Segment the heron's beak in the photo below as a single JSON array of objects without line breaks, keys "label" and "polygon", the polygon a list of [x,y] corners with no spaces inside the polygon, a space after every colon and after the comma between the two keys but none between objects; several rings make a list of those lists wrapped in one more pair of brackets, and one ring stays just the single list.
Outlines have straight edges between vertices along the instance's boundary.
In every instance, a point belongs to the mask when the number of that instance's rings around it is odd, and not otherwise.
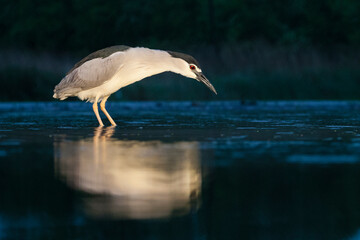
[{"label": "heron's beak", "polygon": [[217,94],[216,90],[215,89],[208,79],[205,77],[203,73],[200,72],[195,74],[197,75],[196,80],[197,80],[205,84],[210,90],[216,94]]}]

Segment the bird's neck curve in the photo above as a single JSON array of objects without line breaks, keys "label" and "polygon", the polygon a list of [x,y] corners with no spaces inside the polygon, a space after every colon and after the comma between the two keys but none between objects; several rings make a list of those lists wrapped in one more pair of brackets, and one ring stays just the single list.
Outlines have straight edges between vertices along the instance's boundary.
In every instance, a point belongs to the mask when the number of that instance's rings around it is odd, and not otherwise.
[{"label": "bird's neck curve", "polygon": [[147,69],[148,73],[153,73],[150,75],[153,75],[168,71],[180,74],[183,72],[183,68],[185,67],[186,63],[185,61],[179,58],[175,58],[170,55],[167,51],[159,50],[155,50],[146,48],[138,48],[134,48],[133,50],[137,56],[142,56],[137,59],[138,65]]}]

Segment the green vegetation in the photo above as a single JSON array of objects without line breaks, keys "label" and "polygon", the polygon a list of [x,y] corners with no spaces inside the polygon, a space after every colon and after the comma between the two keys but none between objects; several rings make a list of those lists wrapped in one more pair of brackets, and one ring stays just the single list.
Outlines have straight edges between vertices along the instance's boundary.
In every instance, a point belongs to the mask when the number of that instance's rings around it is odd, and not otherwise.
[{"label": "green vegetation", "polygon": [[[113,100],[249,100],[277,100],[282,99],[286,100],[291,99],[299,100],[304,99],[343,99],[354,100],[360,98],[359,90],[360,88],[360,69],[341,69],[337,70],[326,70],[302,72],[297,74],[293,72],[261,72],[253,73],[209,76],[218,91],[218,95],[213,95],[206,87],[192,79],[186,79],[170,74],[166,74],[152,77],[147,80],[139,82],[129,86],[114,94],[111,98]],[[41,72],[34,69],[28,70],[21,70],[11,68],[0,70],[0,90],[1,94],[0,101],[15,101],[34,100],[43,101],[52,100],[53,88],[59,81],[62,76],[50,73]]]},{"label": "green vegetation", "polygon": [[39,101],[50,100],[52,97],[53,89],[55,81],[53,80],[61,79],[62,76],[47,72],[43,72],[35,69],[22,69],[11,67],[10,68],[2,69],[0,71],[0,101],[17,101],[34,100]]},{"label": "green vegetation", "polygon": [[[325,99],[338,100],[343,99],[352,100],[359,99],[360,95],[358,91],[360,87],[360,69],[356,70],[352,69],[343,69],[339,70],[326,70],[303,72],[297,74],[290,72],[262,72],[255,75],[237,75],[226,77],[227,83],[222,86],[221,90],[225,92],[227,96],[231,99],[274,100],[301,100],[305,99],[318,100]],[[215,81],[215,85],[222,80]]]},{"label": "green vegetation", "polygon": [[59,51],[76,51],[87,52],[114,44],[145,45],[176,48],[207,43],[220,44],[232,42],[252,41],[260,39],[275,44],[299,44],[324,45],[341,44],[360,45],[360,2],[349,0],[279,0],[275,1],[255,0],[182,0],[160,0],[156,1],[138,0],[131,1],[119,0],[110,0],[106,1],[96,0],[67,0],[63,1],[51,0],[46,1],[38,0],[3,1],[0,13],[0,25],[2,32],[0,43],[2,47],[19,46],[38,50]]},{"label": "green vegetation", "polygon": [[344,0],[282,0],[276,1],[254,0],[199,0],[195,1],[161,0],[156,1],[138,0],[131,1],[119,0],[66,0],[62,1],[20,0],[18,1],[2,1],[0,11],[0,26],[2,30],[0,41],[0,100],[50,100],[53,88],[72,65],[87,54],[101,48],[118,44],[175,50],[191,53],[201,62],[203,69],[219,92],[219,96],[214,96],[203,86],[191,80],[181,80],[173,75],[154,77],[150,80],[140,82],[126,88],[111,98],[119,100],[207,100],[234,99],[359,99],[358,89],[360,84],[360,1]]}]

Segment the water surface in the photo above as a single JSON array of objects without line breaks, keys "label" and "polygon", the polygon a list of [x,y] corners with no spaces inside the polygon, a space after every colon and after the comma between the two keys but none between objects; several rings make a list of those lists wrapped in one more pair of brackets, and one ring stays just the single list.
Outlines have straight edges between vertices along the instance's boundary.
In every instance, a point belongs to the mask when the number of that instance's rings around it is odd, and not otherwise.
[{"label": "water surface", "polygon": [[58,102],[54,103],[1,103],[0,109],[0,239],[358,239],[360,235],[360,102],[264,102],[254,103],[232,102],[182,102],[110,103],[107,108],[119,126],[99,128],[90,104],[78,102]]}]

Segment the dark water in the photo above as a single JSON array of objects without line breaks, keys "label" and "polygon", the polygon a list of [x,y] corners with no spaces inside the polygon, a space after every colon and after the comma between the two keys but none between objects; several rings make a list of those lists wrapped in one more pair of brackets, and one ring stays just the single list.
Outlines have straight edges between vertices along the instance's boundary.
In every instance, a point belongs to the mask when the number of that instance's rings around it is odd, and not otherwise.
[{"label": "dark water", "polygon": [[59,103],[0,103],[0,239],[352,239],[360,239],[360,102],[265,102],[257,103],[225,102],[201,103],[110,103],[108,109],[119,126],[99,128],[89,104],[63,102]]}]

